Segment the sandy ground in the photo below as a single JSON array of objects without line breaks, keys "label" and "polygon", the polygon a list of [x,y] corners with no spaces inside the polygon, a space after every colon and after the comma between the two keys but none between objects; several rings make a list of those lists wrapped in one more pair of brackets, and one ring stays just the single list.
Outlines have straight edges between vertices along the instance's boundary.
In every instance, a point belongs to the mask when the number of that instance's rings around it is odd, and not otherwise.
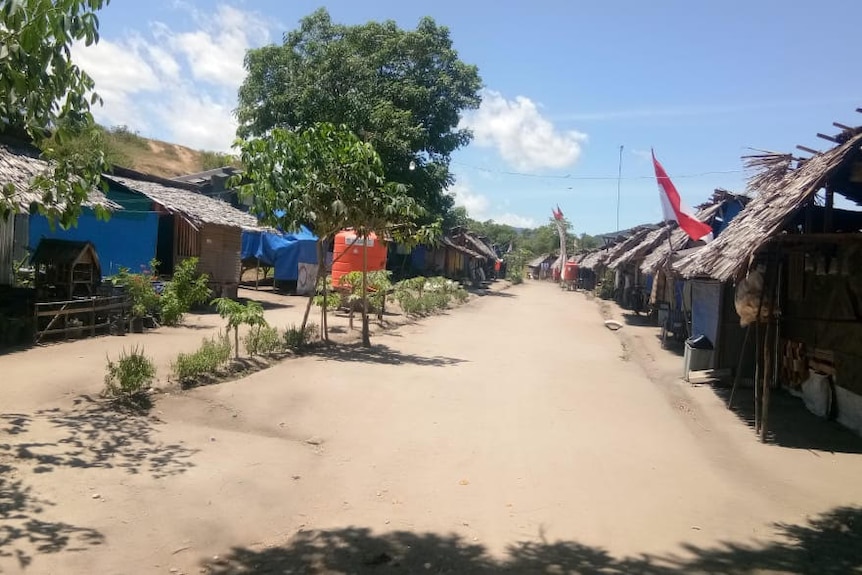
[{"label": "sandy ground", "polygon": [[[709,386],[694,387],[679,381],[681,359],[658,348],[655,329],[628,325],[617,333],[605,329],[597,303],[545,283],[532,283],[472,301],[460,309],[376,337],[373,350],[342,349],[289,360],[241,380],[160,396],[150,418],[116,415],[81,397],[100,390],[105,356],[140,338],[165,374],[171,357],[219,328],[217,316],[190,317],[194,327],[55,345],[0,357],[0,570],[4,573],[528,573],[853,572],[862,568],[862,441],[826,423],[807,421],[827,443],[807,443],[787,434],[764,446]],[[303,299],[268,296],[270,320],[281,326],[299,319]]]}]

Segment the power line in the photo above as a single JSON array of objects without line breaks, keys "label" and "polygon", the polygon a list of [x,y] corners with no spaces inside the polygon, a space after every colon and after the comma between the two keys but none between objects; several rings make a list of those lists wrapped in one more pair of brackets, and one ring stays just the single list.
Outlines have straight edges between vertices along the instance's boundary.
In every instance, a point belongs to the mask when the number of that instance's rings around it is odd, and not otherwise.
[{"label": "power line", "polygon": [[[562,175],[545,175],[539,174],[491,169],[455,161],[451,161],[452,164],[483,172],[495,174],[540,179],[547,179],[589,181],[597,181],[608,180],[617,181],[618,179],[627,180],[651,180],[655,178],[655,174],[638,176],[628,176],[620,179],[617,175],[601,176],[580,176],[568,174]],[[673,174],[672,179],[694,178],[712,175],[736,174],[745,172],[741,169],[734,170],[718,170],[689,174]]]}]

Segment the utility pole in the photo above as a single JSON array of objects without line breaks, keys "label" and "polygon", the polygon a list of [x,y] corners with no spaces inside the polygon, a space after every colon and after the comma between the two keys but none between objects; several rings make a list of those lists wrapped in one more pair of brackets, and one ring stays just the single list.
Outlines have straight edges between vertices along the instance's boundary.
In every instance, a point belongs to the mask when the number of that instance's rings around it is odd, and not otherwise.
[{"label": "utility pole", "polygon": [[620,144],[619,151],[619,165],[618,170],[617,193],[617,201],[616,224],[616,230],[619,231],[620,229],[620,215],[621,183],[621,176],[622,166],[623,152],[624,146]]}]

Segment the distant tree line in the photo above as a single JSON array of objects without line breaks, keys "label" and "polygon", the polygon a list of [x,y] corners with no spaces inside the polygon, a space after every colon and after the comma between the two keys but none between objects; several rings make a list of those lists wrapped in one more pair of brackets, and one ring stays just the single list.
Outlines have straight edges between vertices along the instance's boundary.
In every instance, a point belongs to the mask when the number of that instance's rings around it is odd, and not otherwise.
[{"label": "distant tree line", "polygon": [[[515,249],[521,249],[533,255],[539,255],[559,251],[559,235],[555,223],[551,219],[547,224],[533,228],[517,228],[511,225],[498,223],[492,220],[487,220],[483,222],[472,219],[464,207],[456,207],[454,211],[456,218],[456,225],[465,227],[476,234],[486,237],[502,251],[506,251],[510,245]],[[597,248],[601,243],[601,239],[584,233],[574,234],[569,224],[567,253],[572,254],[582,250]]]}]

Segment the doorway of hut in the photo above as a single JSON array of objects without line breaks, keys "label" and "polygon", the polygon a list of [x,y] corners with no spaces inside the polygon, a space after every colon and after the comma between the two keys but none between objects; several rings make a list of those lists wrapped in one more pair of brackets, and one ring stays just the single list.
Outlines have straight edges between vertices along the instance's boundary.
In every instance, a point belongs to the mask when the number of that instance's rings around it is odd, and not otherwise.
[{"label": "doorway of hut", "polygon": [[156,253],[156,258],[160,263],[159,269],[160,273],[168,274],[172,273],[174,266],[174,242],[175,228],[173,215],[163,215],[159,217]]}]

